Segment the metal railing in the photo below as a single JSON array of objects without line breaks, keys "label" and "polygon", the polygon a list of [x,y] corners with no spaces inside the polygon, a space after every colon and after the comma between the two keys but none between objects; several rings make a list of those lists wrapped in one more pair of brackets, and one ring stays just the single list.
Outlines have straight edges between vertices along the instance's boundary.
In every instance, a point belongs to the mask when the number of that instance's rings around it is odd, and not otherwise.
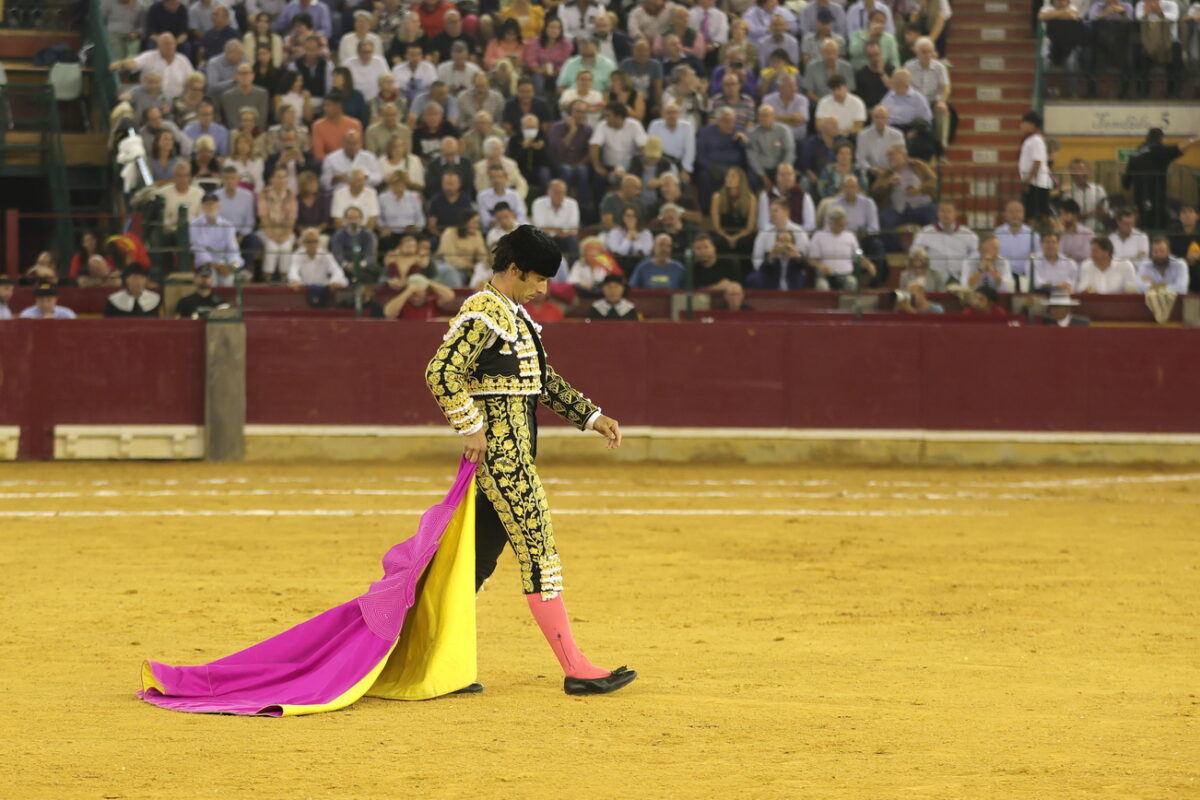
[{"label": "metal railing", "polygon": [[84,41],[88,51],[88,61],[92,69],[94,88],[94,101],[100,120],[101,129],[107,133],[110,128],[110,115],[117,102],[119,91],[119,80],[116,74],[109,69],[112,57],[101,11],[100,0],[88,0],[84,31]]}]

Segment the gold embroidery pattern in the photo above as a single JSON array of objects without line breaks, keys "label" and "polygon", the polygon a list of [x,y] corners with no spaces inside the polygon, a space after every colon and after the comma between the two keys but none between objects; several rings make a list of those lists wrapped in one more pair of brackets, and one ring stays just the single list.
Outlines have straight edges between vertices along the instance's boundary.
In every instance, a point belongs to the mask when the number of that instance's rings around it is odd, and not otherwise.
[{"label": "gold embroidery pattern", "polygon": [[453,335],[448,337],[437,350],[426,368],[426,383],[452,427],[461,434],[474,433],[482,428],[484,420],[482,414],[473,401],[469,390],[472,379],[471,373],[475,364],[494,334],[487,322],[478,318],[472,318],[452,329]]},{"label": "gold embroidery pattern", "polygon": [[486,419],[487,451],[477,473],[477,484],[494,507],[512,545],[520,567],[523,587],[526,593],[540,592],[543,598],[552,598],[562,591],[561,561],[556,546],[547,498],[534,464],[532,435],[529,423],[528,398],[521,396],[489,396],[475,401]]},{"label": "gold embroidery pattern", "polygon": [[581,430],[585,428],[588,419],[597,410],[597,406],[575,389],[551,367],[547,364],[547,377],[539,399],[556,414]]}]

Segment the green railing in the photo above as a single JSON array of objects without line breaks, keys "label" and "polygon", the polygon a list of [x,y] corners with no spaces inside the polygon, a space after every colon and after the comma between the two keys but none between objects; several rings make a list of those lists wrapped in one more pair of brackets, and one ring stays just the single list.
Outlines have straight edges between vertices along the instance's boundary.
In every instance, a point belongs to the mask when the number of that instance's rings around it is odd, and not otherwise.
[{"label": "green railing", "polygon": [[86,19],[84,27],[84,41],[91,46],[89,62],[92,67],[94,87],[93,98],[103,131],[108,132],[111,113],[116,104],[119,91],[119,80],[116,74],[109,69],[112,59],[102,17],[100,0],[88,0]]}]

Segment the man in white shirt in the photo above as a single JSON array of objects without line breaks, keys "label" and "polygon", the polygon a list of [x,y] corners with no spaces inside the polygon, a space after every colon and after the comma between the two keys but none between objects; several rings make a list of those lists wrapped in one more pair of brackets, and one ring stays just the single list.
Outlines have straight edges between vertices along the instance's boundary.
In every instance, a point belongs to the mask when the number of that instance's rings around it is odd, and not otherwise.
[{"label": "man in white shirt", "polygon": [[485,231],[492,226],[493,220],[492,208],[502,202],[507,204],[510,209],[515,213],[519,224],[527,223],[524,203],[516,190],[508,186],[508,175],[503,165],[499,164],[492,164],[487,171],[489,185],[477,194],[477,204],[482,227]]},{"label": "man in white shirt", "polygon": [[1081,220],[1095,228],[1104,224],[1109,215],[1107,195],[1105,188],[1099,184],[1088,180],[1088,164],[1083,158],[1075,158],[1070,163],[1070,182],[1061,195],[1065,199],[1073,199],[1079,206]]},{"label": "man in white shirt", "polygon": [[344,271],[329,252],[319,250],[320,235],[314,228],[304,230],[301,241],[302,249],[293,255],[288,274],[288,283],[294,289],[301,290],[307,287],[344,287],[348,285]]},{"label": "man in white shirt", "polygon": [[1111,294],[1131,294],[1138,292],[1138,281],[1134,265],[1126,258],[1114,258],[1112,242],[1108,238],[1096,237],[1091,240],[1091,256],[1081,264],[1077,286],[1077,293]]},{"label": "man in white shirt", "polygon": [[352,207],[359,208],[365,221],[362,226],[371,232],[375,230],[380,213],[379,199],[376,189],[367,185],[366,175],[362,169],[351,169],[349,180],[334,191],[331,200],[330,215],[335,226],[342,227],[346,210]]},{"label": "man in white shirt", "polygon": [[201,203],[204,196],[203,190],[192,183],[191,166],[186,160],[180,159],[174,167],[172,183],[164,185],[157,190],[158,194],[164,198],[163,219],[163,231],[173,236],[177,230],[180,207],[186,205],[188,210],[188,220],[193,221],[201,214]]},{"label": "man in white shirt", "polygon": [[322,165],[320,184],[326,191],[333,191],[338,185],[349,181],[352,171],[357,169],[363,172],[369,185],[374,186],[382,182],[382,169],[377,157],[361,147],[361,135],[357,129],[350,129],[343,135],[342,148],[327,155]]},{"label": "man in white shirt", "polygon": [[1024,139],[1021,146],[1018,165],[1021,181],[1025,185],[1024,198],[1025,211],[1028,219],[1044,222],[1050,215],[1050,191],[1053,186],[1053,181],[1049,168],[1049,157],[1044,138],[1041,133],[1042,123],[1041,115],[1034,111],[1030,111],[1023,114],[1020,126]]},{"label": "man in white shirt", "polygon": [[[847,212],[842,208],[834,205],[826,214],[828,229],[818,231],[813,235],[808,252],[810,264],[816,272],[815,287],[818,291],[855,291],[858,287],[858,278],[854,274],[854,264],[859,245],[857,237],[847,229]],[[862,265],[866,267],[871,263],[863,258]]]},{"label": "man in white shirt", "polygon": [[1017,290],[1009,262],[1000,255],[999,242],[994,234],[984,233],[980,239],[978,256],[965,262],[959,281],[964,285],[973,289],[987,285],[997,292],[1010,293]]},{"label": "man in white shirt", "polygon": [[1149,256],[1150,243],[1147,234],[1134,227],[1135,217],[1133,210],[1124,207],[1116,213],[1115,218],[1116,229],[1109,237],[1113,247],[1114,257],[1127,259],[1134,263],[1138,263]]},{"label": "man in white shirt", "polygon": [[889,125],[890,113],[887,107],[881,104],[876,106],[871,110],[872,125],[861,130],[857,136],[856,158],[859,168],[866,170],[871,179],[890,168],[889,152],[895,145],[906,146],[905,136],[900,130]]},{"label": "man in white shirt", "polygon": [[716,0],[698,0],[689,11],[689,24],[692,29],[699,32],[704,38],[707,52],[706,63],[711,60],[714,65],[721,46],[729,40],[729,20],[725,12],[720,9],[716,8]]},{"label": "man in white shirt", "polygon": [[867,118],[865,103],[855,95],[851,94],[844,78],[835,74],[826,81],[831,93],[821,98],[817,105],[815,113],[816,118],[832,117],[837,119],[839,136],[855,136],[862,130]]},{"label": "man in white shirt", "polygon": [[161,74],[163,79],[163,93],[170,99],[175,99],[183,94],[186,81],[193,71],[193,65],[187,57],[177,52],[177,41],[171,33],[161,33],[158,37],[155,49],[144,51],[134,58],[111,62],[110,70],[149,71]]},{"label": "man in white shirt", "polygon": [[886,16],[885,31],[890,34],[895,35],[895,25],[892,11],[887,2],[880,0],[857,0],[848,6],[846,13],[846,19],[847,39],[856,31],[867,28],[870,17],[877,10]]},{"label": "man in white shirt", "polygon": [[591,163],[598,175],[611,183],[618,181],[628,168],[632,158],[646,144],[647,136],[639,121],[628,118],[628,109],[623,103],[611,102],[605,108],[605,121],[596,127],[589,142]]},{"label": "man in white shirt", "polygon": [[1149,257],[1140,263],[1137,277],[1140,283],[1139,290],[1143,293],[1155,288],[1163,287],[1181,295],[1187,293],[1189,280],[1188,265],[1184,260],[1171,254],[1169,240],[1165,237],[1156,237],[1151,243]]},{"label": "man in white shirt", "polygon": [[1033,279],[1034,289],[1047,289],[1068,294],[1074,291],[1078,283],[1079,267],[1076,262],[1060,253],[1059,246],[1059,235],[1051,230],[1042,237],[1042,254],[1035,260]]},{"label": "man in white shirt", "polygon": [[456,95],[473,87],[474,76],[481,72],[481,68],[469,59],[469,49],[465,42],[457,41],[451,47],[451,59],[440,64],[437,71],[438,79],[446,85],[451,94]]},{"label": "man in white shirt", "polygon": [[379,78],[390,73],[385,59],[376,54],[376,46],[370,39],[359,42],[356,56],[343,62],[351,74],[355,89],[361,92],[365,101],[369,103],[379,94]]},{"label": "man in white shirt", "polygon": [[662,0],[643,0],[643,2],[631,11],[628,17],[627,24],[628,33],[631,39],[643,38],[650,42],[668,26],[675,4]]},{"label": "man in white shirt", "polygon": [[563,27],[563,35],[565,39],[572,42],[581,35],[591,35],[595,33],[594,23],[597,16],[606,14],[607,10],[603,4],[595,3],[588,0],[575,0],[574,2],[566,3],[559,6],[558,15]]},{"label": "man in white shirt", "polygon": [[941,274],[947,284],[958,281],[964,263],[978,255],[979,236],[965,226],[959,225],[955,203],[948,201],[944,201],[938,204],[938,221],[932,225],[924,227],[913,241],[912,248],[921,247],[928,252],[931,269]]},{"label": "man in white shirt", "polygon": [[752,254],[752,263],[755,269],[759,268],[765,259],[773,250],[778,234],[786,231],[792,234],[794,244],[800,256],[806,256],[810,246],[809,238],[803,228],[791,220],[789,205],[786,199],[779,197],[770,201],[769,208],[770,227],[760,230],[755,239]]},{"label": "man in white shirt", "polygon": [[[382,55],[383,51],[383,43],[379,35],[371,31],[374,24],[374,17],[372,13],[364,9],[360,9],[354,12],[354,29],[343,36],[338,46],[338,62],[344,65],[355,58],[356,54],[361,54],[361,43],[370,42],[373,46],[373,53]],[[362,90],[356,76],[355,87]]]},{"label": "man in white shirt", "polygon": [[916,57],[905,62],[904,67],[911,77],[912,85],[926,100],[933,114],[935,130],[939,140],[945,147],[948,143],[950,114],[948,102],[951,90],[949,72],[944,63],[935,58],[936,54],[935,45],[929,37],[919,37],[913,46]]},{"label": "man in white shirt", "polygon": [[1008,261],[1015,276],[1023,276],[1027,274],[1030,258],[1041,250],[1041,242],[1039,234],[1023,222],[1026,216],[1026,209],[1020,201],[1012,200],[1007,203],[1005,209],[1005,222],[993,230],[999,242],[1000,255]]},{"label": "man in white shirt", "polygon": [[664,107],[662,118],[653,120],[647,130],[647,137],[658,137],[662,144],[664,154],[673,158],[680,164],[683,178],[687,181],[694,169],[696,132],[690,122],[682,119],[682,113],[678,105],[672,101],[668,101]]},{"label": "man in white shirt", "polygon": [[573,259],[578,258],[579,252],[578,230],[580,225],[580,211],[577,201],[567,196],[567,185],[560,179],[555,179],[549,182],[547,195],[536,199],[532,205],[532,224],[551,237],[564,253]]},{"label": "man in white shirt", "polygon": [[424,59],[424,51],[418,40],[408,44],[406,51],[406,60],[392,69],[392,73],[397,88],[407,97],[410,102],[427,90],[437,78],[437,71],[433,64]]}]

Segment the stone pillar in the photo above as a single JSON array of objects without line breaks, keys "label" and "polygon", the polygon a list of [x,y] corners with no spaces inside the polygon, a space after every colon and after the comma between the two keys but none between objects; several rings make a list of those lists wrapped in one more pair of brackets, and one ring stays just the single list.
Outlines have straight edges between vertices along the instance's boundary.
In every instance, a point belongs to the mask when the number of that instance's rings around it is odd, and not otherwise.
[{"label": "stone pillar", "polygon": [[206,459],[214,461],[236,461],[244,458],[244,430],[246,414],[246,336],[245,325],[234,309],[224,309],[213,313],[206,325],[206,355],[205,446]]}]

